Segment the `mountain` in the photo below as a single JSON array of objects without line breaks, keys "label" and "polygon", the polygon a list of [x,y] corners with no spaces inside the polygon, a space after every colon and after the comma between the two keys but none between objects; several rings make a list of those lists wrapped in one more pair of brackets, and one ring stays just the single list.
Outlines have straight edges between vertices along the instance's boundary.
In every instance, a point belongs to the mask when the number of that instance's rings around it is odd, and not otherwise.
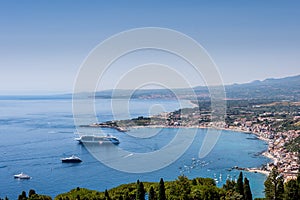
[{"label": "mountain", "polygon": [[[276,79],[272,78],[266,79],[262,81],[257,80],[249,83],[239,84],[226,85],[224,86],[226,93],[226,98],[231,99],[246,99],[250,100],[257,99],[276,100],[283,101],[285,100],[290,101],[300,101],[300,75]],[[95,94],[96,98],[127,98],[150,99],[159,98],[170,99],[178,97],[188,99],[192,94],[190,89],[148,89],[146,90],[112,90],[100,91]],[[208,89],[206,86],[197,86],[199,87],[192,88],[199,99],[209,99],[210,97]]]},{"label": "mountain", "polygon": [[276,79],[272,78],[266,79],[262,81],[254,81],[249,83],[241,84],[236,84],[225,86],[226,94],[227,98],[250,99],[262,99],[283,100],[296,101],[300,100],[300,75],[296,75],[298,76],[294,76]]}]

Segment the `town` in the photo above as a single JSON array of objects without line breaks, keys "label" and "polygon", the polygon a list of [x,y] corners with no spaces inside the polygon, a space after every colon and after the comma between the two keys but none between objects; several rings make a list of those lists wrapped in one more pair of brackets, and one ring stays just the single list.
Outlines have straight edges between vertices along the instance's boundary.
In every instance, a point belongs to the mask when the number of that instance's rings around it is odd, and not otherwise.
[{"label": "town", "polygon": [[140,117],[126,120],[112,121],[101,123],[96,123],[90,126],[96,126],[108,128],[114,128],[120,131],[125,131],[137,127],[145,126],[149,127],[200,128],[213,128],[237,131],[251,133],[257,135],[258,139],[265,140],[268,144],[268,150],[262,154],[273,161],[264,166],[253,169],[245,168],[250,171],[266,173],[267,175],[275,165],[286,180],[293,179],[297,177],[299,166],[300,110],[300,102],[295,102],[279,101],[279,102],[251,100],[229,100],[227,103],[226,117],[224,121],[212,121],[211,115],[210,101],[205,101],[193,102],[196,107],[190,108],[185,108],[170,112],[161,113],[157,115],[147,117],[141,116]]}]

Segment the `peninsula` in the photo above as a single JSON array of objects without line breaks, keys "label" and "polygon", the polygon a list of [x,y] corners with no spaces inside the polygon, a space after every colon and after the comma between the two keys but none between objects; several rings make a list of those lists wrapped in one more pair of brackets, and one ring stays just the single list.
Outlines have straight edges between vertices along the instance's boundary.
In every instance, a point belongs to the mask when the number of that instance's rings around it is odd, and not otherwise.
[{"label": "peninsula", "polygon": [[141,116],[133,119],[110,121],[99,123],[95,123],[87,126],[94,127],[113,128],[119,131],[126,132],[133,128],[150,127],[187,128],[213,128],[237,131],[256,134],[258,138],[268,142],[268,150],[262,154],[270,158],[274,161],[259,168],[254,169],[242,168],[249,171],[267,173],[271,171],[273,166],[277,166],[280,173],[287,179],[296,179],[299,168],[300,113],[300,102],[281,102],[238,100],[227,100],[227,115],[225,121],[221,122],[212,122],[210,106],[210,101],[192,102],[199,105],[192,108],[185,108],[170,112],[161,113],[157,115],[147,117]]},{"label": "peninsula", "polygon": [[133,93],[128,91],[116,91],[117,96],[112,96],[112,91],[98,92],[95,95],[96,98],[122,98],[127,95],[133,94],[129,99],[144,99],[145,101],[155,98],[163,99],[178,98],[192,101],[191,102],[195,107],[178,109],[172,112],[167,112],[152,116],[141,116],[131,119],[102,122],[84,126],[108,128],[112,128],[124,132],[134,128],[145,127],[205,128],[212,128],[251,133],[257,135],[258,139],[265,140],[268,144],[268,150],[262,154],[272,159],[272,162],[259,168],[253,169],[239,167],[237,168],[256,172],[269,173],[274,166],[277,166],[280,173],[287,179],[295,179],[299,168],[300,134],[300,75],[276,79],[271,78],[261,81],[254,81],[249,83],[228,85],[224,86],[226,94],[226,116],[224,120],[220,121],[211,118],[212,111],[208,87],[201,86],[193,88],[197,100],[191,100],[191,94],[183,89],[174,89],[178,97],[168,90],[138,90]]}]

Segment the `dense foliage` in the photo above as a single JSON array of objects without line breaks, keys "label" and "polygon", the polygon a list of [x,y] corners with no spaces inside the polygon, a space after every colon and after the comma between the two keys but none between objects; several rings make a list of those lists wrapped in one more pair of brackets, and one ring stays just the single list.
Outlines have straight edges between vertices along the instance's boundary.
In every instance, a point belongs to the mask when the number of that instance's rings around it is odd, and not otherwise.
[{"label": "dense foliage", "polygon": [[266,200],[299,200],[300,198],[300,174],[298,174],[298,176],[297,180],[289,180],[284,184],[283,178],[278,171],[276,167],[273,168],[273,169],[266,180],[264,184],[265,186],[265,192]]},{"label": "dense foliage", "polygon": [[[18,200],[51,200],[53,199],[49,196],[44,195],[36,194],[35,190],[31,189],[30,191],[29,189],[28,197],[25,191],[21,191],[23,192],[18,196]],[[8,200],[7,196],[6,198],[5,196],[4,200]],[[0,200],[2,200],[1,197]]]},{"label": "dense foliage", "polygon": [[[147,182],[142,182],[138,180],[137,183],[133,183],[119,186],[103,193],[104,192],[100,192],[84,189],[78,188],[71,191],[67,193],[59,195],[55,198],[56,200],[73,199],[109,199],[136,200],[140,199],[159,200],[164,200],[168,199],[177,200],[188,200],[192,199],[194,200],[227,199],[252,199],[252,196],[248,179],[247,184],[243,184],[243,180],[239,183],[242,184],[243,191],[248,191],[248,193],[242,194],[236,192],[238,187],[236,181],[229,181],[225,184],[223,188],[218,188],[215,183],[213,179],[207,178],[197,178],[190,180],[184,176],[179,176],[177,180],[168,182],[164,182],[161,178],[159,183]],[[245,196],[249,197],[249,193],[251,198],[242,198]]]},{"label": "dense foliage", "polygon": [[[184,200],[227,200],[231,199],[236,200],[252,200],[252,194],[248,178],[243,178],[243,174],[241,172],[237,181],[230,180],[228,179],[221,189],[216,187],[215,180],[208,178],[195,178],[191,180],[184,176],[179,176],[177,180],[166,182],[161,178],[159,183],[151,182],[142,182],[138,180],[137,183],[124,184],[112,189],[101,192],[78,187],[66,193],[58,195],[54,200],[134,200]],[[278,171],[277,168],[273,168],[272,172],[270,173],[265,182],[265,198],[257,198],[254,200],[300,200],[300,173],[298,176],[297,180],[290,180],[284,183],[283,178]],[[37,194],[34,190],[30,190],[27,197],[25,190],[19,195],[18,200],[51,200],[51,197]]]}]

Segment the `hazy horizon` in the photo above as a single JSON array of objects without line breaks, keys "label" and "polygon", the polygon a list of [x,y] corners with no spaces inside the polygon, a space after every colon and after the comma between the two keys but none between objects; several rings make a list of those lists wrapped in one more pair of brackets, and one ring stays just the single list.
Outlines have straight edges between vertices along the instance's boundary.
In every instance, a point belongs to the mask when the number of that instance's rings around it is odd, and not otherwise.
[{"label": "hazy horizon", "polygon": [[[16,91],[10,91],[7,93],[0,93],[0,96],[9,96],[28,95],[28,96],[35,95],[64,95],[73,94],[73,91],[41,91],[43,90],[37,91],[32,91],[28,90],[30,91],[24,91],[20,92]],[[260,80],[253,80],[248,82],[240,83],[224,84],[224,86],[228,86],[238,84],[244,84],[251,83],[257,81],[263,81],[267,79],[279,79],[293,77],[300,76],[300,74],[298,74],[294,75],[281,77],[270,77]],[[155,89],[153,90],[160,89],[167,89],[165,90],[172,89],[186,89],[184,88],[168,88],[154,87],[151,87],[147,88],[140,88],[137,90],[150,90]],[[96,90],[96,92],[102,92],[114,90],[114,88],[107,88],[109,89],[100,90]],[[116,90],[125,90],[132,91],[135,89],[127,88],[119,88]],[[193,87],[204,87],[207,85],[198,85]],[[84,91],[86,92],[80,92],[83,93],[91,93],[88,91]]]}]

